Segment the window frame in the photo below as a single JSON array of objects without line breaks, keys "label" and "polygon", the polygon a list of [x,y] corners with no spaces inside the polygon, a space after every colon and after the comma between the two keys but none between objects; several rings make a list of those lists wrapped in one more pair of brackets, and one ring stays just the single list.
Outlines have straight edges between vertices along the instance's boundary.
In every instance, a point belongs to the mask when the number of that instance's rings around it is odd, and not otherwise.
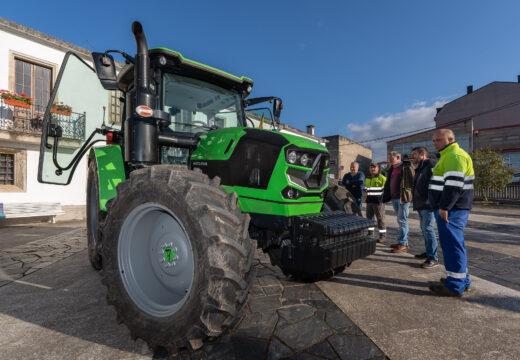
[{"label": "window frame", "polygon": [[[11,50],[9,52],[9,80],[8,78],[9,89],[14,92],[16,92],[16,64],[15,60],[18,60],[33,64],[34,65],[47,68],[51,70],[50,79],[50,90],[49,97],[56,81],[58,66],[57,64],[47,61],[35,57]],[[34,99],[35,98],[35,86],[36,80],[32,73],[31,76],[31,92],[34,92],[30,97]],[[37,112],[44,112],[45,108],[40,109],[36,109],[33,105],[30,111]],[[42,105],[45,106],[46,104]]]}]

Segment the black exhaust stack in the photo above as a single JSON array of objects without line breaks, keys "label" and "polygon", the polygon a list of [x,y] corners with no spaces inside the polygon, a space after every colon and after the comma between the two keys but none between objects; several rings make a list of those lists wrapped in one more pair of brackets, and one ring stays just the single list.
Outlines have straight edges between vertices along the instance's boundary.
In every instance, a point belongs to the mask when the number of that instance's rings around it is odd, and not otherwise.
[{"label": "black exhaust stack", "polygon": [[135,58],[134,75],[134,81],[136,92],[136,106],[144,105],[153,109],[155,108],[155,99],[153,95],[150,91],[150,62],[148,54],[148,48],[142,25],[136,21],[132,25],[132,31],[135,38],[137,50],[137,54]]},{"label": "black exhaust stack", "polygon": [[125,161],[139,167],[159,163],[158,129],[157,122],[154,117],[143,117],[136,112],[137,106],[145,106],[156,111],[156,99],[150,88],[151,76],[150,61],[148,53],[148,48],[142,25],[137,21],[132,24],[132,31],[136,40],[137,53],[135,57],[134,72],[134,88],[130,93],[130,101],[127,101],[127,113],[129,117],[125,121]]}]

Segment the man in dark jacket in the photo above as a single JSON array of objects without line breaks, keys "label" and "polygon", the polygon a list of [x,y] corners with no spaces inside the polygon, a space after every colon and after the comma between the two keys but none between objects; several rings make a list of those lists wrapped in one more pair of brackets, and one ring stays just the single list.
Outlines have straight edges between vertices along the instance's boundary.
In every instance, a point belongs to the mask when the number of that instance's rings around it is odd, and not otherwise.
[{"label": "man in dark jacket", "polygon": [[387,180],[384,187],[383,202],[391,201],[395,212],[397,216],[397,220],[399,228],[399,236],[396,244],[391,244],[392,252],[399,253],[408,251],[408,237],[409,229],[407,220],[409,213],[409,207],[412,200],[412,190],[414,171],[409,162],[407,163],[401,161],[401,154],[394,151],[389,154],[388,158],[391,165],[387,174]]},{"label": "man in dark jacket", "polygon": [[433,169],[437,161],[428,158],[427,150],[423,147],[415,147],[412,153],[412,161],[416,167],[413,184],[413,209],[418,212],[421,228],[425,243],[425,252],[414,257],[418,259],[426,259],[421,268],[433,268],[439,266],[437,251],[438,247],[438,243],[434,228],[435,220],[434,213],[428,202],[428,186],[433,173]]},{"label": "man in dark jacket", "polygon": [[352,194],[356,201],[356,202],[360,210],[362,207],[362,191],[364,187],[365,180],[365,176],[363,172],[359,170],[359,163],[353,161],[350,166],[350,173],[345,174],[342,180],[342,185]]}]

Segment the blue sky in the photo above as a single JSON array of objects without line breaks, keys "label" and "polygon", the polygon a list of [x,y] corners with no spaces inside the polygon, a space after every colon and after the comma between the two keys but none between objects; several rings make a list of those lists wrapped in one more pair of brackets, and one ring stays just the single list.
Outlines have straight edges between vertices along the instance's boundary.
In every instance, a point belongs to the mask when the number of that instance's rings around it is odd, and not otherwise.
[{"label": "blue sky", "polygon": [[[185,56],[232,73],[251,77],[255,82],[252,96],[279,95],[285,102],[281,120],[300,129],[314,123],[318,137],[338,134],[360,141],[432,126],[436,107],[465,93],[467,84],[478,88],[492,81],[515,81],[520,71],[519,21],[520,1],[369,1],[203,1],[89,2],[25,0],[2,6],[0,16],[91,50],[118,48],[133,54],[136,48],[129,28],[133,20],[142,21],[150,47],[163,46],[179,51]],[[385,158],[385,141],[367,143],[376,151],[376,161]]]}]

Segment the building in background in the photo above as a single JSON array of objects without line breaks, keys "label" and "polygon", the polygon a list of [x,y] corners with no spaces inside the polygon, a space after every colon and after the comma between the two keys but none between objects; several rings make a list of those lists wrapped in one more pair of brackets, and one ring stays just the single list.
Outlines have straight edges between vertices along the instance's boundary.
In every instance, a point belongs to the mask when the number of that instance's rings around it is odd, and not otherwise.
[{"label": "building in background", "polygon": [[[84,216],[87,164],[86,157],[78,164],[75,175],[68,186],[42,184],[37,181],[37,175],[43,116],[65,54],[71,50],[88,63],[91,63],[91,52],[83,48],[0,17],[0,90],[5,90],[33,98],[32,104],[14,103],[0,97],[0,218],[10,218],[41,215],[53,213],[68,215],[75,218]],[[108,119],[112,122],[118,122],[121,115],[120,108],[119,94],[112,92],[108,112]],[[78,117],[54,113],[50,115],[59,117],[60,124],[70,123],[75,135],[84,137]]]},{"label": "building in background", "polygon": [[0,97],[0,201],[4,210],[19,211],[19,209],[10,209],[10,204],[16,203],[18,207],[34,212],[39,212],[38,204],[47,203],[58,203],[63,205],[63,210],[70,211],[75,207],[83,208],[85,204],[86,172],[87,168],[86,161],[82,160],[77,169],[77,174],[69,186],[46,185],[37,182],[37,174],[43,114],[59,71],[64,56],[67,51],[73,51],[86,60],[90,60],[90,52],[82,48],[5,19],[0,18],[0,89],[23,94],[33,99],[32,105],[26,108],[10,104]]},{"label": "building in background", "polygon": [[372,159],[372,150],[369,148],[353,141],[340,135],[326,136],[323,138],[327,141],[326,145],[330,154],[330,165],[329,176],[336,179],[342,179],[344,175],[350,171],[350,164],[355,161],[360,164],[360,170],[367,174],[369,173],[369,166]]},{"label": "building in background", "polygon": [[[472,86],[467,86],[467,94],[448,103],[438,109],[435,118],[435,128],[449,128],[453,130],[456,136],[456,140],[463,149],[470,152],[475,149],[482,149],[488,146],[492,149],[500,152],[507,162],[515,167],[516,171],[520,171],[520,75],[517,82],[493,82],[475,91]],[[413,148],[417,146],[424,146],[433,154],[434,150],[432,140],[434,129],[426,131],[386,142],[388,151],[398,151],[403,154],[411,154]]]}]

